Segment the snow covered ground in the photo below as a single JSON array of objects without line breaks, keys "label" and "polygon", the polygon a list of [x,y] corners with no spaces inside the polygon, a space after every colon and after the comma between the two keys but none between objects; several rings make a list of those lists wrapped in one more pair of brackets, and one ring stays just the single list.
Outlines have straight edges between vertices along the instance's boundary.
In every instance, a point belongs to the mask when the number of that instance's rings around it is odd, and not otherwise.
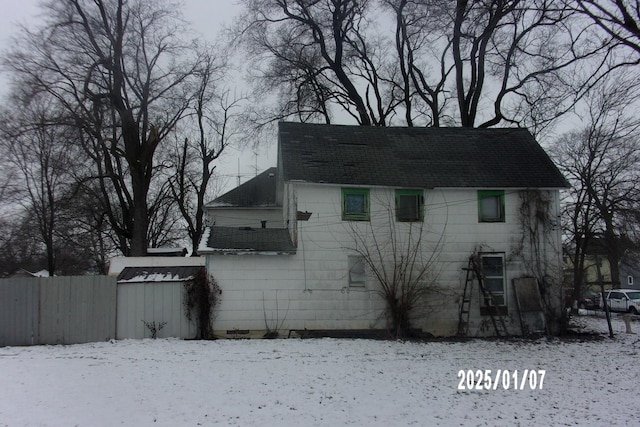
[{"label": "snow covered ground", "polygon": [[[0,426],[196,426],[200,425],[267,426],[332,426],[529,425],[639,425],[638,399],[640,335],[626,334],[623,322],[618,316],[614,320],[615,339],[510,341],[474,340],[466,342],[402,342],[326,339],[182,341],[178,340],[129,340],[68,346],[0,347]],[[510,380],[516,370],[546,370],[542,389],[525,384],[524,391],[501,381],[495,390],[459,390],[459,370],[508,370]],[[586,330],[607,331],[604,317],[582,316],[575,321]],[[634,332],[640,332],[640,321],[633,322]]]}]

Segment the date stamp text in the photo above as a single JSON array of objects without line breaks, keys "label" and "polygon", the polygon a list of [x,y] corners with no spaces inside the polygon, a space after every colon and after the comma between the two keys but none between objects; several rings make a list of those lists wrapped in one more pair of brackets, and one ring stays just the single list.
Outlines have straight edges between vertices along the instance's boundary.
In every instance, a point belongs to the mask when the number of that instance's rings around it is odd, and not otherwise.
[{"label": "date stamp text", "polygon": [[517,370],[470,370],[459,370],[457,376],[459,380],[458,385],[458,390],[496,390],[500,389],[509,390],[523,390],[527,389],[534,390],[542,390],[546,373],[546,370],[542,369],[535,370],[531,369]]}]

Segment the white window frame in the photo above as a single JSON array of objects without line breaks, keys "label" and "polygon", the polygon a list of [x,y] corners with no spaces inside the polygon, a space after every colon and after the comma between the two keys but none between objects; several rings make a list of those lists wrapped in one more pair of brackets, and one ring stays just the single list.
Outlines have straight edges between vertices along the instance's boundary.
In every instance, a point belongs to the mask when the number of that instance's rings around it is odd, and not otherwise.
[{"label": "white window frame", "polygon": [[364,257],[360,255],[348,255],[348,284],[350,288],[362,288],[366,286],[366,265]]},{"label": "white window frame", "polygon": [[[508,298],[507,289],[505,253],[482,253],[480,254],[483,279],[483,285],[486,291],[490,291],[494,298],[499,297],[502,299],[502,304],[499,303],[494,306],[501,307],[506,307]],[[485,258],[501,258],[502,275],[487,275],[484,270],[484,262]],[[502,291],[497,292],[490,289],[487,285],[487,280],[494,280],[498,278],[502,280]],[[481,305],[485,307],[490,307],[490,302],[482,298],[481,301]]]},{"label": "white window frame", "polygon": [[[505,222],[505,197],[504,190],[478,190],[477,194],[478,200],[478,221],[482,223],[496,223]],[[487,212],[486,208],[488,207],[487,203],[491,203],[494,204],[497,212]]]}]

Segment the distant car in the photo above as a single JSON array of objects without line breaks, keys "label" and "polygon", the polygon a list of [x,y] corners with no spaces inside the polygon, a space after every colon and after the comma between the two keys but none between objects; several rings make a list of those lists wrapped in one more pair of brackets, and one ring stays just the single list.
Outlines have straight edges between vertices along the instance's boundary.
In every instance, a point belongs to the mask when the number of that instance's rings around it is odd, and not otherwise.
[{"label": "distant car", "polygon": [[623,312],[628,312],[634,314],[640,313],[640,290],[628,289],[615,289],[607,292],[606,297],[607,304],[610,311]]},{"label": "distant car", "polygon": [[[578,300],[578,308],[583,309],[587,309],[591,310],[599,308],[599,294],[595,292],[591,291],[584,291]],[[565,295],[565,303],[568,309],[571,307],[571,294],[573,290],[569,289]]]}]

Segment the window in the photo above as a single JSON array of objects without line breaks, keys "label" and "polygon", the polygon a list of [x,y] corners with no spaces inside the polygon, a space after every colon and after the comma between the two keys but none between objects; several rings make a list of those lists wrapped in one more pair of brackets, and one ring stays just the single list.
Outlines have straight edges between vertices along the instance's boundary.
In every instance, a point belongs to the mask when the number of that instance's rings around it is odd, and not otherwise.
[{"label": "window", "polygon": [[484,288],[493,298],[488,297],[484,299],[483,304],[485,306],[506,306],[505,282],[504,254],[488,254],[486,255],[481,255],[482,263],[482,271],[484,282]]},{"label": "window", "polygon": [[396,190],[395,194],[396,212],[396,217],[398,221],[408,222],[423,221],[423,210],[424,198],[422,190]]},{"label": "window", "polygon": [[504,196],[504,190],[480,190],[478,193],[478,208],[479,222],[505,222]]},{"label": "window", "polygon": [[633,286],[634,283],[633,276],[629,275],[628,274],[627,281],[628,286]]},{"label": "window", "polygon": [[365,287],[365,262],[363,256],[348,256],[348,271],[349,287]]},{"label": "window", "polygon": [[342,188],[342,220],[367,221],[370,219],[369,208],[369,189],[351,188]]},{"label": "window", "polygon": [[624,299],[625,297],[625,295],[623,293],[619,292],[610,292],[608,299]]}]

